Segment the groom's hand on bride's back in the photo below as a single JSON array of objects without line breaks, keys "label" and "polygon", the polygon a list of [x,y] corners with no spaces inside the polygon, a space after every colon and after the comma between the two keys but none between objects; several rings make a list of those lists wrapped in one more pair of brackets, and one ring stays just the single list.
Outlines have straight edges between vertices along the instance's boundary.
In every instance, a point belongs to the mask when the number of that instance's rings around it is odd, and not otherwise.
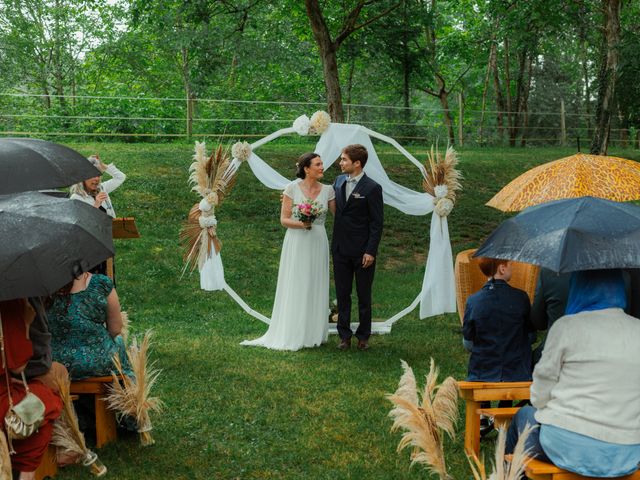
[{"label": "groom's hand on bride's back", "polygon": [[363,256],[362,262],[362,266],[363,268],[367,268],[374,264],[375,258],[374,256],[365,253]]}]

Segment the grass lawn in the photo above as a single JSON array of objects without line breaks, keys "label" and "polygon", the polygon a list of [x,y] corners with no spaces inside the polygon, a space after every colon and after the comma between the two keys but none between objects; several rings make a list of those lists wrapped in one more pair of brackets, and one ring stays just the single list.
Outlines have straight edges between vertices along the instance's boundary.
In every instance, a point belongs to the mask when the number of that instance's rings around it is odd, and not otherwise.
[{"label": "grass lawn", "polygon": [[[405,359],[422,379],[433,356],[443,376],[466,377],[467,353],[462,349],[460,324],[457,313],[420,320],[416,311],[396,323],[391,334],[372,337],[370,351],[337,351],[335,336],[323,347],[295,352],[280,352],[239,346],[240,341],[262,335],[267,326],[245,313],[226,293],[200,291],[198,274],[181,278],[182,263],[177,231],[197,198],[186,183],[193,145],[185,144],[70,144],[84,154],[99,152],[106,163],[115,162],[128,176],[126,183],[111,196],[118,216],[135,216],[143,238],[117,241],[117,283],[123,309],[129,312],[134,334],[152,328],[155,333],[152,355],[162,373],[156,392],[166,402],[166,411],[154,419],[156,446],[142,449],[136,437],[127,437],[98,451],[113,479],[233,479],[238,478],[415,479],[429,476],[419,465],[409,469],[409,452],[395,453],[400,434],[390,434],[389,404],[384,395],[395,390],[401,373],[400,359]],[[281,242],[285,232],[279,223],[279,192],[269,190],[256,180],[247,164],[242,166],[234,191],[217,213],[226,280],[254,309],[270,317],[275,287]],[[454,253],[477,245],[506,216],[483,204],[508,181],[535,165],[574,153],[569,149],[486,149],[464,149],[460,152],[464,189],[448,222]],[[411,217],[385,206],[385,225],[374,286],[374,317],[387,318],[408,305],[420,290],[428,245],[430,217]],[[283,174],[291,178],[296,155],[314,147],[311,138],[307,143],[288,144],[275,142],[257,150],[261,157]],[[392,179],[418,191],[422,180],[415,166],[389,148],[381,147],[381,158]],[[447,444],[448,462],[454,479],[471,478],[462,446],[464,421],[459,420],[459,438]],[[59,472],[60,479],[88,478],[89,472],[76,465]],[[616,150],[612,154],[640,160],[640,150]],[[339,173],[335,166],[324,177],[328,183]],[[408,149],[423,160],[425,147]]]}]

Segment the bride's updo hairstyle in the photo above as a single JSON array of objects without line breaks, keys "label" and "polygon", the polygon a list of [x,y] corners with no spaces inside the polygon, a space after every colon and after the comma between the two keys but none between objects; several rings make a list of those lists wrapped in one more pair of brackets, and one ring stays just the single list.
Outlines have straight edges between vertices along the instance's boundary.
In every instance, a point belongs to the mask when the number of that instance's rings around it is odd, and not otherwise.
[{"label": "bride's updo hairstyle", "polygon": [[314,152],[309,152],[301,155],[298,160],[296,164],[296,177],[302,179],[306,178],[305,168],[309,168],[313,159],[320,156]]}]

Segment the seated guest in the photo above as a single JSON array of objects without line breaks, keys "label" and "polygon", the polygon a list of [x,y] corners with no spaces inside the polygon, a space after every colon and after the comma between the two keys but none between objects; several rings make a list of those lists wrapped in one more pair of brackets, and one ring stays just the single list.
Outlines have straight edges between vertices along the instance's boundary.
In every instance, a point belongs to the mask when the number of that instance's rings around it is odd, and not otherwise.
[{"label": "seated guest", "polygon": [[[2,333],[4,344],[4,355],[6,359],[6,370],[0,363],[0,418],[4,418],[9,408],[9,394],[14,405],[20,402],[27,393],[21,375],[32,354],[32,346],[28,337],[29,323],[33,320],[35,313],[26,300],[21,299],[0,302],[0,313],[2,324]],[[45,405],[44,419],[35,433],[24,439],[10,441],[15,452],[11,457],[11,466],[14,471],[19,473],[18,478],[22,480],[30,480],[35,478],[35,471],[39,465],[51,438],[53,427],[53,421],[59,416],[62,409],[62,403],[60,399],[53,391],[38,380],[29,380],[28,385],[30,391],[38,397]],[[6,386],[10,385],[10,392]]]},{"label": "seated guest", "polygon": [[629,279],[628,303],[628,307],[625,311],[630,315],[637,318],[640,318],[640,269],[624,269]]},{"label": "seated guest", "polygon": [[562,468],[587,477],[616,477],[631,474],[636,470],[640,459],[640,321],[624,312],[626,301],[624,280],[621,270],[576,271],[571,278],[566,314],[554,323],[548,334],[542,356],[534,370],[531,391],[532,406],[519,409],[508,431],[506,453],[512,453],[518,438],[527,425],[538,426],[526,440],[533,457],[552,462]]},{"label": "seated guest", "polygon": [[[536,287],[534,299],[531,309],[531,322],[537,331],[549,330],[555,321],[565,313],[569,292],[571,273],[556,273],[545,268],[541,268]],[[640,269],[625,269],[622,274],[624,279],[627,302],[625,313],[640,319]],[[538,362],[545,343],[544,338],[534,352],[534,365]]]},{"label": "seated guest", "polygon": [[[538,278],[533,302],[531,308],[531,322],[535,329],[539,331],[545,331],[549,329],[557,319],[564,315],[567,302],[571,273],[564,273],[560,274],[552,271],[546,268],[541,268]],[[533,364],[535,365],[539,359],[544,346],[544,337],[533,353]]]},{"label": "seated guest", "polygon": [[88,273],[82,274],[59,291],[49,299],[47,313],[49,320],[49,328],[52,335],[51,343],[53,360],[62,363],[67,369],[72,379],[80,379],[88,377],[109,375],[114,368],[112,361],[113,354],[119,354],[124,367],[128,369],[124,342],[119,335],[122,328],[122,320],[118,296],[111,280],[107,276]]},{"label": "seated guest", "polygon": [[530,302],[527,293],[508,284],[512,274],[511,262],[505,260],[486,258],[479,258],[479,267],[489,279],[482,289],[467,299],[463,325],[463,334],[465,345],[471,352],[468,368],[468,381],[498,382],[526,381],[531,379],[531,348],[529,334],[533,329],[529,322]]},{"label": "seated guest", "polygon": [[52,389],[57,392],[58,388],[55,379],[58,378],[66,378],[68,374],[65,367],[60,363],[52,361],[51,346],[51,332],[50,334],[45,308],[42,301],[39,297],[33,297],[28,299],[29,304],[33,308],[35,315],[29,327],[29,339],[31,340],[33,353],[26,366],[24,372],[27,379],[34,379],[38,380]]}]

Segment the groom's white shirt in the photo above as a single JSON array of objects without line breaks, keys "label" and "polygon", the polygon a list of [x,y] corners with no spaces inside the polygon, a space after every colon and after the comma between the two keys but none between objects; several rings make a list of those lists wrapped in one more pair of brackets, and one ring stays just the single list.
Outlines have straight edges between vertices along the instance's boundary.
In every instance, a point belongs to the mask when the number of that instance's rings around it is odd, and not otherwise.
[{"label": "groom's white shirt", "polygon": [[360,174],[355,177],[348,177],[345,188],[345,202],[349,197],[355,188],[357,184],[363,176],[365,171],[361,171]]}]

